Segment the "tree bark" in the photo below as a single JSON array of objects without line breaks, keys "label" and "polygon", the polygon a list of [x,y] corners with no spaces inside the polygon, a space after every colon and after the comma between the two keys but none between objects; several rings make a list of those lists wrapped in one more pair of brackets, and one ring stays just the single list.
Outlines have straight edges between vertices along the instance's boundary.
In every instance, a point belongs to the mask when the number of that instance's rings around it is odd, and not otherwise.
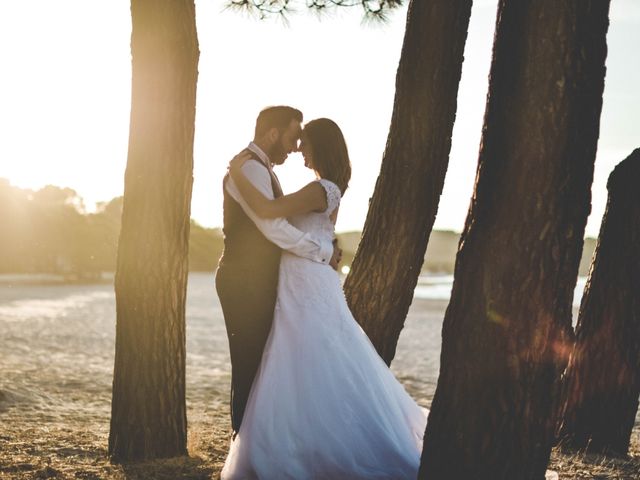
[{"label": "tree bark", "polygon": [[436,214],[447,168],[456,109],[456,101],[472,0],[422,0],[409,2],[406,31],[396,81],[396,93],[391,124],[380,173],[370,205],[360,244],[344,286],[346,296],[351,310],[387,364],[393,360],[398,339],[411,302]]},{"label": "tree bark", "polygon": [[543,479],[553,443],[556,410],[553,402],[559,375],[566,366],[572,340],[571,307],[583,242],[583,234],[590,207],[590,192],[598,136],[605,68],[609,0],[501,0],[499,4],[488,97],[475,188],[456,260],[453,290],[444,320],[440,375],[427,426],[419,478]]},{"label": "tree bark", "polygon": [[186,455],[185,352],[185,308],[188,262],[188,244],[192,177],[197,65],[199,56],[193,0],[131,0],[132,24],[132,105],[123,212],[115,284],[117,312],[115,360],[109,454],[117,462]]},{"label": "tree bark", "polygon": [[609,177],[608,185],[609,197],[589,277],[582,300],[576,334],[576,344],[565,375],[565,409],[560,435],[563,445],[601,453],[626,456],[638,406],[640,391],[640,296],[638,290],[640,283],[640,164],[640,149],[636,149],[629,157],[618,165]]}]

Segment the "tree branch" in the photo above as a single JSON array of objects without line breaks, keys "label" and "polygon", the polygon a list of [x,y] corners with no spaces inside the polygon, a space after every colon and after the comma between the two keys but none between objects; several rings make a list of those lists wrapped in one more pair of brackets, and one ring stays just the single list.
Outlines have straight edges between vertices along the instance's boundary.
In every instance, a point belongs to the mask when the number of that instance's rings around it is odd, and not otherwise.
[{"label": "tree branch", "polygon": [[[387,14],[394,9],[402,6],[403,0],[304,0],[307,8],[321,12],[330,8],[343,7],[362,7],[365,19],[375,19],[383,22],[387,20]],[[279,15],[283,17],[295,10],[293,6],[302,0],[229,0],[226,8],[244,11],[252,14],[256,14],[260,19],[275,15]]]}]

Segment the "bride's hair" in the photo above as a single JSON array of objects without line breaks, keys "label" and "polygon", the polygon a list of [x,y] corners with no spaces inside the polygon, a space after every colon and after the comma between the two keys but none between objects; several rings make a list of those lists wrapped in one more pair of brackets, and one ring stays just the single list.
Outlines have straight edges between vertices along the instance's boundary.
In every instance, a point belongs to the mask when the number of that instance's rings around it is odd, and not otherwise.
[{"label": "bride's hair", "polygon": [[303,132],[304,137],[311,150],[313,167],[320,177],[331,181],[337,185],[343,194],[347,189],[351,174],[351,167],[347,147],[342,132],[335,122],[327,118],[320,118],[312,120],[305,125]]}]

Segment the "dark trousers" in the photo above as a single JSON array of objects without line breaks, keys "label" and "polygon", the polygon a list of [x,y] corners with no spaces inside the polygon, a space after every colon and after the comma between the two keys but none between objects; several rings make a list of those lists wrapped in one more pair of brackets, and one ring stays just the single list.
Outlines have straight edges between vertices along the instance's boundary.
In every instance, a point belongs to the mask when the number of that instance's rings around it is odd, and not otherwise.
[{"label": "dark trousers", "polygon": [[277,271],[268,273],[231,268],[220,266],[216,274],[216,287],[223,313],[228,337],[232,371],[231,402],[231,417],[233,430],[237,432],[240,427],[253,381],[261,361],[263,350],[271,329],[276,299],[277,285]]}]

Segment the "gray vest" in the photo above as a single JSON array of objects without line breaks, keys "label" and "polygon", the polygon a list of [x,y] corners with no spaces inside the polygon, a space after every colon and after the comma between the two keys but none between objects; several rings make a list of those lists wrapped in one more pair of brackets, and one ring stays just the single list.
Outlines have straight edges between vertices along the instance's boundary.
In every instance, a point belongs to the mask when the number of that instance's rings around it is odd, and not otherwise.
[{"label": "gray vest", "polygon": [[[219,264],[219,268],[224,268],[229,274],[231,270],[251,271],[257,277],[267,277],[255,279],[259,281],[273,282],[277,281],[281,249],[265,237],[246,214],[240,205],[226,190],[225,186],[228,179],[228,173],[223,180],[223,190],[224,194],[223,213],[224,252]],[[278,197],[282,195],[280,186],[272,175],[271,179],[274,196]]]}]

